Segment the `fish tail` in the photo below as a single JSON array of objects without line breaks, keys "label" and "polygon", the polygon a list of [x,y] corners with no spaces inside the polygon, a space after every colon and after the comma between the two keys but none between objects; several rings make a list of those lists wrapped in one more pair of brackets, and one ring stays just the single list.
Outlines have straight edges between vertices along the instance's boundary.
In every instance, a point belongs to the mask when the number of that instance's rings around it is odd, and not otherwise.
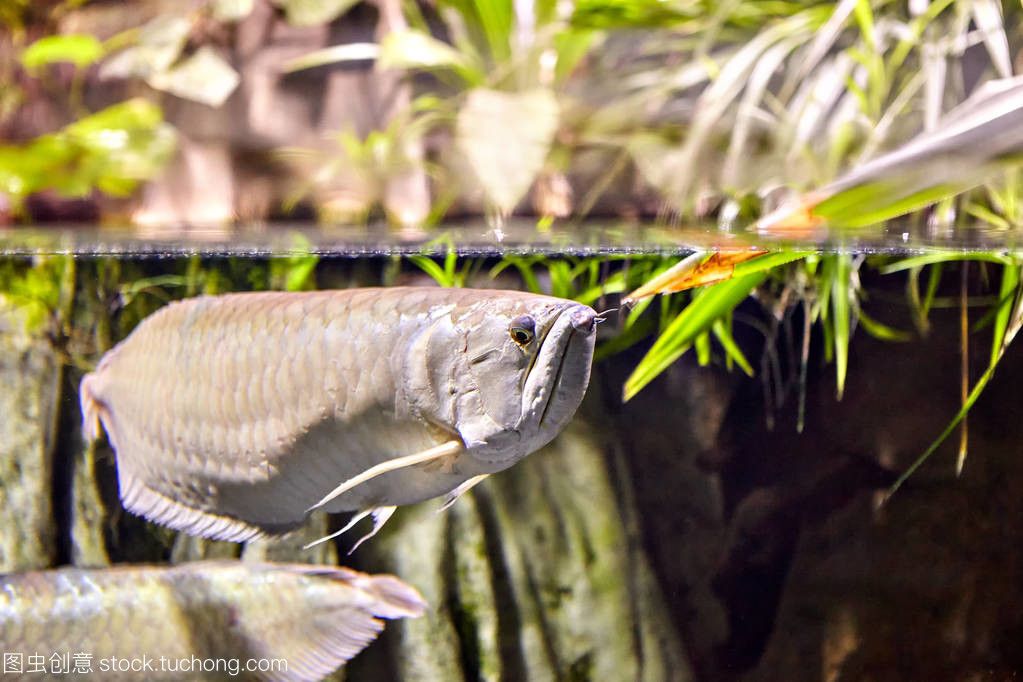
[{"label": "fish tail", "polygon": [[367,609],[378,618],[393,619],[422,616],[429,605],[416,589],[394,576],[387,574],[366,574],[341,566],[321,566],[305,564],[293,564],[285,566],[289,570],[332,580],[349,586],[373,597],[372,605]]},{"label": "fish tail", "polygon": [[427,604],[421,595],[412,587],[393,576],[387,575],[374,575],[365,577],[365,584],[361,586],[378,598],[374,608],[374,615],[383,618],[392,619],[421,616],[425,611]]},{"label": "fish tail", "polygon": [[87,442],[91,442],[99,438],[101,417],[106,407],[99,398],[97,392],[97,385],[98,377],[96,372],[92,372],[85,375],[82,380],[79,388],[80,406],[83,420],[82,425],[83,436]]}]

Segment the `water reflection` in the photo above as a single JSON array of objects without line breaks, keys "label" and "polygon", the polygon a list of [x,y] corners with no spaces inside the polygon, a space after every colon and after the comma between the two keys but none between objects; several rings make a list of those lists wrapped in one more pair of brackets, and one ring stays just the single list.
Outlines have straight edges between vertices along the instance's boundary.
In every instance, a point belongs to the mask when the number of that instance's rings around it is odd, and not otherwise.
[{"label": "water reflection", "polygon": [[1018,233],[979,222],[951,227],[936,227],[923,220],[892,221],[872,227],[851,229],[823,226],[805,231],[757,231],[752,225],[724,229],[715,224],[688,222],[684,224],[600,222],[568,223],[545,228],[529,220],[510,221],[497,228],[479,220],[431,228],[393,227],[384,224],[319,226],[306,223],[256,224],[233,226],[165,226],[160,228],[104,227],[61,225],[0,230],[0,255],[28,255],[52,253],[73,253],[83,255],[128,255],[169,256],[198,254],[213,255],[257,256],[311,253],[358,257],[423,253],[444,253],[453,248],[463,255],[497,256],[511,253],[588,255],[607,254],[643,254],[682,255],[694,250],[795,249],[831,252],[904,253],[934,249],[1003,251],[1018,248]]}]

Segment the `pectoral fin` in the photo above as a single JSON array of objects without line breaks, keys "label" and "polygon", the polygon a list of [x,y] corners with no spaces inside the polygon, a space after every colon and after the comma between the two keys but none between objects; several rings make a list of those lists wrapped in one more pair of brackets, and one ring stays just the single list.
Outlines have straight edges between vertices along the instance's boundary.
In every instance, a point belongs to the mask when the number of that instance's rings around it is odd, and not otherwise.
[{"label": "pectoral fin", "polygon": [[481,474],[468,479],[445,495],[444,503],[437,511],[437,513],[443,512],[450,507],[463,495],[482,481],[489,477],[489,474]]},{"label": "pectoral fin", "polygon": [[396,510],[396,506],[387,506],[365,510],[354,515],[345,526],[336,532],[307,544],[302,549],[307,549],[337,537],[341,535],[350,529],[356,524],[367,516],[372,516],[374,523],[372,530],[358,540],[348,553],[349,555],[355,551],[362,543],[375,535],[383,526]]},{"label": "pectoral fin", "polygon": [[361,484],[386,473],[411,466],[450,456],[456,456],[464,450],[464,446],[461,442],[452,440],[424,451],[382,462],[345,481],[306,511],[308,513],[321,508],[339,496]]}]

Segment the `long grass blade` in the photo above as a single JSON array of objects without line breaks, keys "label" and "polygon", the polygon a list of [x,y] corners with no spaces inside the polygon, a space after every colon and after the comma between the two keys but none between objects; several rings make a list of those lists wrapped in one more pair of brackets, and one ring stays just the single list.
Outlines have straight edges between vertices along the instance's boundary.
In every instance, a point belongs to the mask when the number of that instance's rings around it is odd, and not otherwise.
[{"label": "long grass blade", "polygon": [[837,397],[840,401],[843,395],[848,365],[848,356],[850,337],[850,298],[853,294],[851,286],[852,256],[845,254],[841,254],[835,257],[836,266],[831,288],[832,317],[831,324],[834,334],[833,338],[836,369]]},{"label": "long grass blade", "polygon": [[[925,132],[894,150],[858,166],[835,181],[764,217],[756,225],[758,230],[768,232],[816,226],[824,220],[837,227],[862,227],[908,213],[979,185],[1006,167],[1018,164],[1023,153],[1023,76],[986,82],[965,102],[947,114],[935,129]],[[859,13],[861,2],[856,8],[864,31],[867,25]]]},{"label": "long grass blade", "polygon": [[711,346],[710,335],[706,330],[697,336],[693,344],[695,349],[699,366],[704,367],[709,366],[711,359]]},{"label": "long grass blade", "polygon": [[942,444],[966,416],[993,376],[998,363],[992,363],[979,379],[959,411],[942,432],[918,458],[903,472],[888,490],[881,502],[884,505],[897,491]]},{"label": "long grass blade", "polygon": [[[969,261],[965,261],[961,266],[960,291],[960,338],[961,402],[964,406],[969,395],[969,338],[970,330],[969,326],[968,301]],[[961,423],[960,432],[960,439],[955,468],[957,477],[961,474],[965,463],[968,447],[968,418],[964,416]]]},{"label": "long grass blade", "polygon": [[428,275],[441,287],[450,287],[454,284],[450,279],[442,266],[429,257],[420,255],[412,255],[408,257],[411,262],[422,270]]},{"label": "long grass blade", "polygon": [[943,263],[968,260],[969,261],[983,261],[1006,265],[1011,263],[1010,258],[991,252],[937,252],[901,259],[880,268],[879,272],[886,275],[913,268]]},{"label": "long grass blade", "polygon": [[724,319],[717,319],[712,326],[712,331],[726,353],[727,357],[741,368],[745,374],[751,377],[754,376],[754,370],[736,342],[731,331],[727,326]]},{"label": "long grass blade", "polygon": [[1021,267],[1014,264],[1006,264],[1003,269],[998,308],[994,323],[994,329],[990,359],[990,363],[994,363],[1003,351],[1010,318],[1014,305],[1013,304],[1020,286]]},{"label": "long grass blade", "polygon": [[912,335],[905,331],[898,329],[892,327],[872,318],[861,309],[857,313],[857,318],[858,322],[868,334],[880,340],[891,342],[906,342],[912,340]]},{"label": "long grass blade", "polygon": [[626,402],[633,397],[687,350],[692,346],[698,336],[710,328],[714,321],[734,310],[766,277],[766,272],[761,271],[723,282],[705,289],[668,325],[643,359],[625,382],[623,398]]}]

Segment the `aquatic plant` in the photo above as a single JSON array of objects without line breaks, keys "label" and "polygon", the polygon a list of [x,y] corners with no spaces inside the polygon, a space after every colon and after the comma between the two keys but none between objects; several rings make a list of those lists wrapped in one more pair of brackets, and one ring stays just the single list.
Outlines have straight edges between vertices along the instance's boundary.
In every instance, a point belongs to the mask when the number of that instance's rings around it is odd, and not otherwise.
[{"label": "aquatic plant", "polygon": [[[933,304],[944,264],[958,262],[962,271],[960,304],[962,323],[962,407],[941,433],[901,475],[888,492],[893,493],[961,425],[962,429],[955,471],[962,471],[968,447],[967,414],[984,390],[1023,323],[1023,288],[1018,257],[987,252],[969,253],[940,252],[898,259],[881,257],[871,261],[848,254],[814,254],[779,252],[729,265],[723,280],[697,289],[687,305],[666,325],[662,320],[659,337],[626,381],[622,397],[628,401],[691,348],[696,348],[701,366],[710,362],[709,331],[713,331],[727,358],[752,376],[752,369],[728,332],[735,318],[760,328],[766,340],[762,370],[768,424],[773,423],[772,411],[785,394],[777,375],[782,371],[771,347],[777,338],[777,322],[791,317],[794,310],[802,309],[803,328],[799,365],[797,430],[802,430],[805,414],[805,384],[811,327],[819,322],[822,331],[824,360],[835,364],[837,398],[841,399],[848,370],[848,347],[857,325],[878,339],[898,342],[911,340],[911,334],[876,321],[863,310],[864,293],[857,273],[865,261],[883,275],[908,272],[907,303],[919,334],[927,333],[927,318]],[[993,264],[1002,268],[998,295],[986,314],[971,329],[968,324],[967,268],[970,263]],[[992,342],[987,368],[971,387],[969,376],[969,334],[991,326]],[[760,300],[774,324],[766,329],[735,311],[750,295]],[[661,288],[641,287],[647,295],[672,291],[676,280],[684,279],[683,269],[675,265],[680,277],[655,277]],[[697,264],[720,261],[717,254],[695,254],[691,260]],[[930,269],[925,292],[921,295],[918,281],[924,268]]]},{"label": "aquatic plant", "polygon": [[71,256],[40,256],[32,261],[17,261],[6,259],[0,262],[0,329],[15,327],[14,331],[31,334],[44,334],[55,335],[64,330],[69,320],[70,305],[73,299],[75,263]]},{"label": "aquatic plant", "polygon": [[[139,96],[93,112],[83,104],[87,74],[94,72],[102,79],[142,79],[152,88],[218,107],[238,84],[238,77],[232,68],[207,45],[185,57],[186,42],[199,16],[160,15],[140,27],[121,32],[103,41],[88,33],[52,34],[36,39],[18,50],[17,59],[23,76],[54,92],[62,92],[57,68],[68,63],[74,69],[66,91],[67,107],[75,119],[59,130],[41,135],[20,144],[0,145],[0,192],[11,202],[10,211],[22,217],[26,197],[51,189],[63,197],[86,197],[94,191],[117,197],[130,196],[139,184],[155,177],[175,152],[175,131],[164,120],[160,104]],[[13,65],[4,62],[0,67],[12,77],[4,79],[3,96],[9,101],[21,101],[25,88],[18,83]],[[13,9],[2,17],[9,26],[20,28],[22,16]],[[17,107],[5,111],[0,107],[0,122]],[[14,33],[17,46],[25,35],[19,30]]]},{"label": "aquatic plant", "polygon": [[[486,211],[495,219],[524,208],[523,196],[531,192],[532,211],[543,219],[586,216],[595,210],[680,218],[709,215],[728,228],[757,218],[800,194],[811,216],[842,226],[867,223],[942,202],[941,220],[971,217],[1007,226],[1016,221],[1015,122],[1021,111],[1011,56],[1018,48],[1019,7],[986,0],[900,4],[855,0],[806,3],[751,2],[718,4],[606,0],[473,3],[451,0],[429,5],[389,0],[380,4],[376,42],[343,42],[290,62],[289,71],[345,63],[405,74],[406,88],[391,114],[371,131],[338,130],[327,150],[282,149],[300,196],[312,194],[323,221],[365,221],[381,206],[387,219],[402,224],[435,223],[451,210]],[[79,102],[85,74],[145,83],[154,90],[217,106],[237,87],[240,77],[223,57],[219,36],[252,13],[252,2],[211,0],[192,9],[149,14],[146,22],[102,41],[87,32],[45,35],[19,52],[22,68],[43,79],[54,64],[74,64],[70,98]],[[321,25],[341,18],[356,4],[351,0],[275,0],[285,20],[300,26]],[[917,170],[912,183],[878,165],[882,153],[897,151]],[[1,18],[14,28],[45,15],[15,2]],[[946,154],[965,161],[972,171],[939,183]],[[5,77],[0,112],[18,108],[18,81]],[[75,16],[75,3],[54,3],[56,16]],[[946,134],[969,119],[972,135]],[[971,140],[1001,141],[981,154]],[[52,16],[43,23],[51,34],[58,30]]]},{"label": "aquatic plant", "polygon": [[44,190],[52,190],[65,197],[84,197],[96,190],[117,197],[128,196],[142,182],[155,176],[175,149],[174,131],[164,122],[159,108],[143,99],[132,99],[84,117],[56,132],[43,135],[23,144],[0,145],[0,189],[12,202],[11,210],[16,213],[23,211],[25,198]]},{"label": "aquatic plant", "polygon": [[[294,69],[373,59],[380,67],[433,76],[415,81],[419,96],[399,122],[380,129],[389,141],[443,134],[454,149],[437,149],[438,164],[427,165],[440,206],[431,216],[437,219],[456,196],[463,202],[480,187],[495,217],[509,214],[532,185],[534,210],[541,216],[587,215],[631,171],[656,190],[663,212],[679,216],[714,215],[727,226],[772,210],[791,194],[806,190],[818,217],[839,226],[871,223],[947,199],[983,183],[1001,186],[1002,168],[1013,162],[1016,142],[1003,136],[1023,108],[1012,100],[1011,28],[1020,20],[1015,9],[984,0],[970,3],[940,2],[905,10],[889,4],[852,0],[807,5],[759,2],[727,5],[594,1],[559,9],[556,3],[440,3],[428,19],[416,4],[404,3],[403,24],[374,43],[348,43],[320,50],[292,63]],[[911,186],[874,159],[905,144],[901,169],[912,163],[923,186]],[[1001,202],[980,193],[962,197],[967,214],[1004,221]],[[976,167],[944,184],[933,172],[951,154]],[[964,55],[973,46],[983,46],[985,57],[973,49],[969,67],[987,87],[965,79]],[[567,174],[587,179],[588,191],[576,201]],[[1001,140],[1002,148],[979,154],[971,139]],[[953,123],[970,127],[976,135],[945,135]],[[394,156],[373,177],[401,170]],[[595,175],[585,158],[609,159]]]}]

